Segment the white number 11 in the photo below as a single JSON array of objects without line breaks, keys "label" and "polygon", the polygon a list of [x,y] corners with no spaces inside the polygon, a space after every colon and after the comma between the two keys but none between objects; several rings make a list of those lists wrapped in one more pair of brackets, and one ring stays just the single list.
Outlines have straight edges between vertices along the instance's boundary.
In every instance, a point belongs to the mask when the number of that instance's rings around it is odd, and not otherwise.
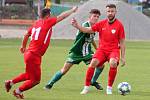
[{"label": "white number 11", "polygon": [[[38,40],[41,29],[41,27],[37,28],[32,28],[31,40]],[[46,43],[50,34],[51,29],[51,27],[48,31],[44,40],[44,45]]]},{"label": "white number 11", "polygon": [[[35,39],[33,40],[38,40],[39,35],[41,28],[41,27],[37,28],[33,28],[32,30],[31,39],[32,40]],[[34,36],[34,37],[33,38],[33,36]]]}]

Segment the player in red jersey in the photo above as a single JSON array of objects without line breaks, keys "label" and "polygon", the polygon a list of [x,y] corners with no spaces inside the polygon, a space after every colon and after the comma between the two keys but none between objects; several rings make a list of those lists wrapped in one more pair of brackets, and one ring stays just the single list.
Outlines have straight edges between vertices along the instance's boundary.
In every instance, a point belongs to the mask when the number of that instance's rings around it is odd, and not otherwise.
[{"label": "player in red jersey", "polygon": [[[41,12],[41,19],[37,20],[32,27],[30,27],[28,31],[25,35],[23,40],[22,43],[20,50],[24,55],[24,61],[26,66],[25,73],[21,73],[20,75],[16,77],[11,80],[9,80],[5,81],[5,87],[7,92],[9,92],[13,84],[15,84],[24,81],[24,82],[20,87],[13,91],[13,95],[18,98],[21,99],[23,99],[24,98],[22,93],[27,90],[30,89],[40,83],[41,77],[41,63],[42,57],[46,51],[49,45],[52,32],[52,27],[56,24],[64,19],[73,13],[77,10],[77,7],[73,7],[73,8],[63,13],[56,17],[50,17],[50,9],[48,8],[43,9]],[[26,49],[27,42],[30,36],[31,36],[31,40],[28,49]]]},{"label": "player in red jersey", "polygon": [[78,29],[84,32],[85,33],[90,33],[99,32],[99,47],[94,55],[90,64],[87,70],[86,75],[85,85],[83,91],[82,90],[81,94],[86,94],[89,90],[89,88],[92,76],[93,76],[95,67],[101,66],[107,61],[109,62],[110,66],[110,68],[108,78],[108,83],[106,91],[106,94],[112,94],[112,86],[114,82],[117,72],[117,67],[119,63],[120,57],[120,50],[121,52],[121,56],[122,66],[126,65],[125,64],[125,35],[124,28],[122,24],[115,16],[117,11],[116,10],[116,5],[112,4],[108,4],[106,7],[107,15],[107,19],[101,21],[95,24],[91,27],[87,28],[85,28],[79,25],[75,19],[72,19],[72,25]]}]

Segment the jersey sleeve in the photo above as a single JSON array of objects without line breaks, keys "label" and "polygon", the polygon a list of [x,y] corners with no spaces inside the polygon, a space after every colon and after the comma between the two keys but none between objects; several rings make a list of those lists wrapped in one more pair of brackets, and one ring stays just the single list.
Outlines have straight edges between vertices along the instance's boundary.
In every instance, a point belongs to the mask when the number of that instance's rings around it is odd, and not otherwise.
[{"label": "jersey sleeve", "polygon": [[122,24],[120,24],[119,35],[120,40],[121,39],[125,39],[125,33],[124,28]]},{"label": "jersey sleeve", "polygon": [[[83,24],[82,22],[82,27],[90,27],[89,23],[88,22],[84,22]],[[81,33],[85,33],[83,32],[79,30],[78,29],[77,34]]]},{"label": "jersey sleeve", "polygon": [[57,17],[52,17],[54,18],[50,18],[49,17],[48,22],[49,27],[51,27],[55,25],[57,21]]},{"label": "jersey sleeve", "polygon": [[90,28],[95,32],[100,32],[101,26],[100,22],[99,22],[95,24]]}]

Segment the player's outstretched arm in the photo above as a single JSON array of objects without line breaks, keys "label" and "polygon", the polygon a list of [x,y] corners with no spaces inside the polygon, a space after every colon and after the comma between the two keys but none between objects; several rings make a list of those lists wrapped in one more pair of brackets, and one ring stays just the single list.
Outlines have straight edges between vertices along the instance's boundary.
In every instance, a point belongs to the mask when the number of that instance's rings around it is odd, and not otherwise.
[{"label": "player's outstretched arm", "polygon": [[27,33],[24,35],[23,41],[22,39],[22,44],[20,48],[20,52],[23,53],[25,52],[27,43],[30,35]]},{"label": "player's outstretched arm", "polygon": [[126,64],[125,55],[125,39],[121,39],[120,42],[121,54],[121,59],[122,65],[120,66],[124,66]]},{"label": "player's outstretched arm", "polygon": [[90,28],[92,27],[84,27],[78,24],[77,20],[74,18],[72,18],[71,22],[72,26],[73,26],[78,29],[84,33],[94,34],[93,33],[95,32]]},{"label": "player's outstretched arm", "polygon": [[64,12],[57,16],[57,23],[61,21],[72,14],[73,13],[77,11],[78,7],[73,7],[73,8],[69,10]]}]

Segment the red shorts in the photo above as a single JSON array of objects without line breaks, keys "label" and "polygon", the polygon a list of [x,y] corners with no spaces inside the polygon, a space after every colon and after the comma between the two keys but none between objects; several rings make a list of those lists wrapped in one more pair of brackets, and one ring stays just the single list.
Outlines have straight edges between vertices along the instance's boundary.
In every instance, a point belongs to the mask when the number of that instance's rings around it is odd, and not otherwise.
[{"label": "red shorts", "polygon": [[29,51],[28,51],[24,53],[24,61],[26,65],[26,72],[30,79],[37,81],[40,81],[41,79],[41,66],[40,68],[41,64],[41,57],[34,54]]},{"label": "red shorts", "polygon": [[113,51],[108,51],[100,49],[99,49],[97,50],[96,51],[94,55],[93,54],[93,58],[94,58],[98,59],[100,63],[99,64],[98,66],[102,66],[107,60],[109,63],[110,58],[115,58],[116,59],[118,64],[119,64],[120,57],[120,53],[119,49],[111,50]]}]

